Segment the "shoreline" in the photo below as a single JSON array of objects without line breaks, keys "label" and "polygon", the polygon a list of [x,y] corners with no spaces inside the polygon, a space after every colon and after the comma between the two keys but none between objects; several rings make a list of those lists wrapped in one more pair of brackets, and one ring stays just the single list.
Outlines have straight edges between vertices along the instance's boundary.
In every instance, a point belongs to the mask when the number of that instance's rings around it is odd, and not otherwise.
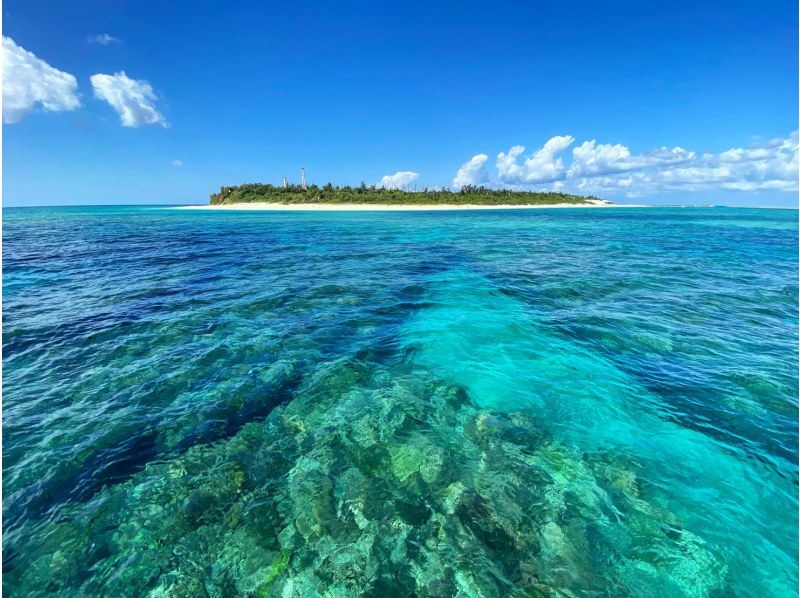
[{"label": "shoreline", "polygon": [[174,206],[172,209],[190,210],[235,211],[407,211],[451,211],[474,210],[497,210],[587,208],[622,208],[649,207],[642,204],[619,204],[598,200],[591,200],[584,204],[573,204],[569,203],[534,205],[516,205],[442,204],[337,204],[315,203],[291,204],[256,202],[250,203],[216,204]]}]

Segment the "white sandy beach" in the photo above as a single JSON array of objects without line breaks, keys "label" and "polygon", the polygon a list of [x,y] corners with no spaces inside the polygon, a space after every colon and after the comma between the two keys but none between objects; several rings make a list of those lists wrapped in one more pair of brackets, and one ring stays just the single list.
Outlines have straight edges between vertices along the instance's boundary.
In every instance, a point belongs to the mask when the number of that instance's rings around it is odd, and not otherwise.
[{"label": "white sandy beach", "polygon": [[647,207],[640,204],[618,204],[601,200],[589,200],[589,203],[582,204],[518,205],[467,205],[445,204],[414,205],[398,204],[336,204],[316,203],[298,204],[264,203],[259,202],[215,205],[206,204],[202,205],[196,205],[176,206],[175,209],[204,210],[241,211],[259,210],[264,211],[432,211],[477,210],[509,210],[532,209],[571,208],[614,208]]}]

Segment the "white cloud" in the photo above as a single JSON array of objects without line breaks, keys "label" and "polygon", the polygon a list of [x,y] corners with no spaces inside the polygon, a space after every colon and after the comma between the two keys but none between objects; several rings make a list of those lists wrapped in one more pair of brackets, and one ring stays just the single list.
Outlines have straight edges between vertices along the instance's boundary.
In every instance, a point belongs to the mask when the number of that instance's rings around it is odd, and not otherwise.
[{"label": "white cloud", "polygon": [[508,153],[500,152],[497,157],[496,167],[499,177],[504,180],[511,181],[519,180],[523,178],[523,169],[516,161],[518,157],[525,151],[525,146],[517,145],[510,148]]},{"label": "white cloud", "polygon": [[662,147],[644,154],[640,155],[640,163],[641,167],[653,165],[659,165],[680,164],[694,160],[696,156],[695,152],[685,150],[679,146],[671,148],[662,145]]},{"label": "white cloud", "polygon": [[666,185],[681,187],[691,190],[702,190],[714,187],[739,191],[773,190],[790,192],[798,189],[798,135],[796,131],[785,138],[776,139],[764,144],[747,148],[734,148],[721,153],[717,156],[706,154],[699,159],[678,168],[667,168],[659,172],[661,180]]},{"label": "white cloud", "polygon": [[183,165],[183,164],[182,160],[174,160],[170,163],[175,167],[182,167]]},{"label": "white cloud", "polygon": [[596,145],[596,140],[588,141],[573,149],[573,161],[568,172],[570,177],[619,172],[636,167],[630,160],[631,156],[629,149],[621,144],[604,144]]},{"label": "white cloud", "polygon": [[560,179],[564,171],[563,161],[558,155],[569,147],[575,139],[571,136],[556,136],[547,141],[542,148],[533,153],[521,164],[517,164],[517,158],[523,154],[525,147],[520,145],[513,146],[508,153],[500,152],[497,157],[496,166],[500,180],[509,184],[526,184],[550,182]]},{"label": "white cloud", "polygon": [[459,189],[467,185],[477,186],[487,181],[487,174],[485,168],[485,164],[488,159],[488,155],[484,154],[479,154],[474,156],[468,161],[461,166],[452,181],[452,186]]},{"label": "white cloud", "polygon": [[90,44],[107,45],[120,43],[121,40],[107,33],[103,33],[101,34],[94,35],[86,37],[86,42]]},{"label": "white cloud", "polygon": [[147,81],[130,79],[123,70],[113,75],[101,74],[91,75],[90,80],[94,90],[94,96],[109,103],[119,114],[122,126],[133,127],[158,124],[164,127],[169,126],[162,114],[156,109],[154,102],[158,99],[152,87]]},{"label": "white cloud", "polygon": [[406,189],[420,177],[420,173],[409,171],[399,171],[392,175],[387,175],[383,176],[378,186],[390,189]]},{"label": "white cloud", "polygon": [[680,147],[670,148],[662,147],[647,153],[638,155],[632,155],[628,147],[621,144],[596,144],[596,140],[590,140],[573,149],[573,161],[568,172],[569,177],[593,176],[620,173],[665,164],[678,164],[688,162],[695,157],[694,152],[688,152]]},{"label": "white cloud", "polygon": [[[559,156],[574,140],[569,136],[552,137],[542,148],[519,164],[518,159],[526,150],[520,145],[514,146],[507,152],[498,154],[495,177],[487,177],[488,185],[536,190],[558,190],[597,194],[621,194],[632,197],[669,192],[697,192],[710,190],[753,191],[766,190],[793,192],[798,190],[798,133],[794,132],[784,138],[778,138],[746,148],[733,148],[718,154],[706,153],[700,154],[677,147],[663,147],[635,155],[623,144],[599,144],[594,140],[584,142],[573,149],[571,162],[567,168]],[[457,180],[469,165],[471,161],[462,166],[456,176]]]},{"label": "white cloud", "polygon": [[18,122],[26,116],[39,104],[46,111],[58,112],[75,110],[81,105],[77,89],[77,80],[73,75],[56,69],[30,52],[19,46],[10,38],[3,36],[2,41],[3,67],[2,83],[3,121],[10,124]]}]

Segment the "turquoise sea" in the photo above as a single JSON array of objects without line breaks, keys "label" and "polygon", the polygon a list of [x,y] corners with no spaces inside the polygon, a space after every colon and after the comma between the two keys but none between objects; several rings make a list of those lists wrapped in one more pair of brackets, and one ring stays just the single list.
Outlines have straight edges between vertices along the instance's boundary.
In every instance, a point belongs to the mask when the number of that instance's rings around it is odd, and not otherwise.
[{"label": "turquoise sea", "polygon": [[4,209],[3,218],[3,588],[7,596],[760,596],[798,595],[798,214],[796,210],[723,209],[536,210],[435,213],[326,213],[202,212],[153,207]]}]

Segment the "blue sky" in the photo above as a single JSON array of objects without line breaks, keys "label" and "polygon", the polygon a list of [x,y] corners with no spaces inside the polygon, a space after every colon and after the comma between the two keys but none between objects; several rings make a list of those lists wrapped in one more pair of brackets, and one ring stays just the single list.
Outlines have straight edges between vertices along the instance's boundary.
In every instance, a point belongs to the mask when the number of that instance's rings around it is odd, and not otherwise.
[{"label": "blue sky", "polygon": [[296,180],[301,163],[313,182],[438,186],[465,182],[533,189],[563,189],[626,201],[796,206],[797,200],[797,2],[590,3],[514,2],[503,3],[435,2],[374,3],[146,2],[5,0],[4,16],[4,117],[3,188],[5,205],[101,203],[202,203],[218,186],[257,181],[279,183],[282,175]]}]

